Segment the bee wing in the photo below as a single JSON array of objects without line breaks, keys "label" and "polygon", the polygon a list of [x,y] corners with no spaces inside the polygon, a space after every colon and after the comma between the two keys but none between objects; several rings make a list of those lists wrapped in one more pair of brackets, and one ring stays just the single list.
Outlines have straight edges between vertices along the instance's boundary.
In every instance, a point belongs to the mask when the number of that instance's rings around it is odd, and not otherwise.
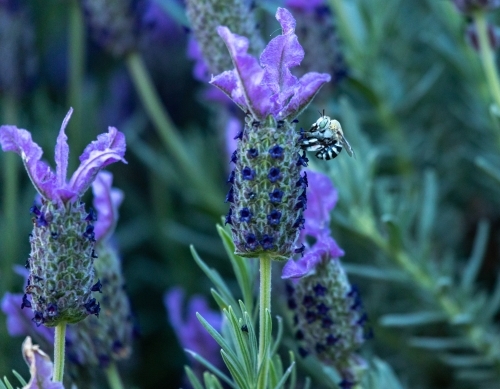
[{"label": "bee wing", "polygon": [[339,136],[341,143],[346,151],[350,157],[354,157],[356,160],[356,157],[354,151],[344,136],[339,134]]}]

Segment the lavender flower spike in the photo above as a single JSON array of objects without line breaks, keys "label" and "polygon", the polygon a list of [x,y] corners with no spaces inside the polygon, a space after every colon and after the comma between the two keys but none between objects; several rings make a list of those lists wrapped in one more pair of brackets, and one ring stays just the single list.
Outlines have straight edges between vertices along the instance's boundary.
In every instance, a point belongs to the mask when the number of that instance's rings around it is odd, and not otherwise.
[{"label": "lavender flower spike", "polygon": [[80,158],[81,165],[74,173],[69,182],[66,181],[69,151],[65,129],[73,111],[71,107],[63,122],[57,140],[55,152],[56,172],[54,173],[46,163],[40,160],[44,151],[33,141],[29,132],[10,125],[0,126],[0,144],[3,151],[12,151],[20,155],[30,178],[33,184],[42,197],[53,202],[67,202],[81,196],[88,189],[98,172],[109,164],[120,161],[127,163],[123,157],[126,149],[125,136],[114,127],[109,127],[108,133],[99,135],[96,140],[86,147]]},{"label": "lavender flower spike", "polygon": [[4,151],[13,151],[20,155],[30,178],[41,197],[41,207],[34,205],[31,209],[33,216],[33,230],[30,236],[31,252],[27,263],[30,272],[21,307],[32,309],[34,314],[33,321],[37,326],[43,324],[47,327],[54,327],[62,323],[78,323],[90,314],[99,315],[100,305],[91,295],[94,291],[94,258],[95,235],[93,223],[95,219],[93,212],[87,214],[84,203],[78,201],[94,180],[100,170],[110,164],[118,161],[127,162],[123,159],[126,147],[124,135],[111,126],[107,133],[99,135],[96,140],[87,146],[80,158],[80,165],[68,182],[66,178],[67,174],[69,151],[65,129],[72,112],[71,108],[63,122],[57,139],[55,153],[56,169],[54,173],[41,158],[43,153],[40,147],[33,141],[29,132],[14,126],[0,126],[0,144]]},{"label": "lavender flower spike", "polygon": [[217,31],[227,46],[235,68],[213,78],[211,83],[220,89],[247,113],[244,130],[238,136],[238,146],[230,160],[236,164],[228,182],[233,184],[225,200],[231,204],[226,220],[231,228],[237,256],[254,257],[264,254],[276,260],[287,260],[294,252],[299,230],[304,227],[303,212],[306,208],[306,177],[301,175],[301,166],[307,166],[307,158],[301,152],[299,145],[300,134],[295,128],[296,118],[308,105],[324,83],[330,80],[330,75],[311,72],[299,79],[291,73],[290,68],[299,65],[305,54],[295,34],[295,21],[290,12],[283,8],[278,8],[276,18],[281,24],[282,34],[271,40],[260,56],[260,65],[257,59],[247,53],[249,46],[249,39],[234,34],[226,27],[220,26]]},{"label": "lavender flower spike", "polygon": [[304,52],[295,35],[295,20],[289,11],[283,8],[278,8],[276,16],[282,27],[282,35],[275,37],[266,47],[260,57],[260,66],[256,59],[247,53],[249,44],[248,39],[234,34],[226,27],[220,26],[217,31],[226,44],[233,62],[235,69],[224,72],[211,80],[211,84],[219,88],[227,95],[243,110],[250,113],[255,120],[264,120],[268,115],[272,115],[278,120],[292,120],[302,112],[312,100],[324,83],[330,81],[330,75],[311,72],[298,79],[292,75],[289,69],[300,64],[304,56]]}]

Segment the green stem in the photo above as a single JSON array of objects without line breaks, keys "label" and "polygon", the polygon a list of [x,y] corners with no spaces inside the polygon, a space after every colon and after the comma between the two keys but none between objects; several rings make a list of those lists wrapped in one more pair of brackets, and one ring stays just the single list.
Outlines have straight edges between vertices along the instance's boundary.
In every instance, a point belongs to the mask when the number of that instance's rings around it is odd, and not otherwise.
[{"label": "green stem", "polygon": [[214,210],[223,212],[218,194],[213,185],[203,174],[203,169],[194,165],[192,159],[174,126],[173,122],[164,108],[143,60],[138,52],[132,52],[126,58],[126,63],[136,90],[149,117],[153,123],[166,149],[186,178],[199,192],[204,194],[201,198],[207,206]]},{"label": "green stem", "polygon": [[488,26],[485,14],[485,12],[479,11],[473,14],[474,23],[475,23],[478,36],[480,56],[483,67],[487,80],[488,85],[494,101],[497,107],[500,109],[500,81],[497,70],[495,59],[495,54],[490,42],[488,30]]},{"label": "green stem", "polygon": [[53,382],[62,382],[64,373],[65,351],[65,343],[66,323],[61,323],[55,327],[54,342],[54,365]]},{"label": "green stem", "polygon": [[[69,3],[69,47],[68,49],[69,53],[68,62],[69,76],[67,102],[68,108],[73,107],[72,119],[68,125],[70,148],[75,151],[83,149],[83,135],[84,131],[83,126],[83,84],[85,69],[85,29],[83,17],[79,2],[78,0],[71,0]],[[70,165],[77,164],[77,159],[70,161]]]},{"label": "green stem", "polygon": [[271,281],[272,261],[271,257],[263,254],[260,258],[260,295],[259,318],[259,345],[258,364],[260,373],[259,375],[257,389],[265,389],[267,386],[267,382],[269,366],[269,356],[271,333],[272,329],[267,318],[271,311]]},{"label": "green stem", "polygon": [[105,372],[108,383],[110,388],[113,389],[123,389],[124,387],[123,383],[120,376],[119,372],[115,363],[111,363],[106,369]]}]

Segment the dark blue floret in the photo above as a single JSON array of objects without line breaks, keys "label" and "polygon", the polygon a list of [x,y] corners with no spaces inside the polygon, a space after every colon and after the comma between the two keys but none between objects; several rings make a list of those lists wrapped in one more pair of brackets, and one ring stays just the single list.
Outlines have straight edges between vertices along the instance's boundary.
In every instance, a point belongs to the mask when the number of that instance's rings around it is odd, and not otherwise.
[{"label": "dark blue floret", "polygon": [[298,330],[295,334],[295,338],[298,340],[303,340],[304,338],[304,333],[300,330]]},{"label": "dark blue floret", "polygon": [[328,312],[330,308],[326,305],[323,303],[319,303],[321,304],[317,305],[318,314],[322,315],[326,315]]},{"label": "dark blue floret", "polygon": [[345,379],[344,379],[339,383],[339,387],[342,389],[350,389],[354,388],[355,383],[349,380]]},{"label": "dark blue floret", "polygon": [[86,216],[85,221],[90,222],[95,222],[97,219],[97,215],[93,208],[90,208],[89,211],[88,215]]},{"label": "dark blue floret", "polygon": [[273,192],[269,193],[270,201],[274,204],[281,203],[284,192],[279,189],[275,189]]},{"label": "dark blue floret", "polygon": [[94,240],[95,236],[94,230],[94,226],[92,225],[88,225],[86,228],[85,232],[83,234],[84,237],[90,240]]},{"label": "dark blue floret", "polygon": [[301,176],[297,181],[296,183],[296,187],[300,187],[305,189],[307,186],[307,179],[303,179],[305,178]]},{"label": "dark blue floret", "polygon": [[43,325],[44,320],[43,313],[39,311],[35,311],[34,318],[33,316],[32,320],[36,325],[38,328],[42,323]]},{"label": "dark blue floret", "polygon": [[234,183],[235,173],[235,172],[236,171],[232,170],[226,182],[232,184]]},{"label": "dark blue floret", "polygon": [[326,344],[330,346],[331,346],[337,343],[340,338],[339,337],[335,337],[333,334],[329,334],[326,339]]},{"label": "dark blue floret", "polygon": [[242,173],[242,179],[247,180],[253,180],[255,177],[255,171],[249,167],[247,166],[243,168]]},{"label": "dark blue floret", "polygon": [[22,300],[21,309],[25,308],[24,307],[29,308],[33,307],[32,306],[31,302],[28,300],[27,295],[28,294],[24,294]]},{"label": "dark blue floret", "polygon": [[301,156],[299,153],[296,164],[298,166],[302,166],[307,167],[308,165],[308,161],[309,161],[305,154],[305,150]]},{"label": "dark blue floret", "polygon": [[279,129],[283,127],[284,123],[284,121],[282,120],[278,120],[277,123],[277,128]]},{"label": "dark blue floret", "polygon": [[36,205],[33,205],[30,209],[30,213],[31,213],[38,217],[39,216],[41,215],[41,212]]},{"label": "dark blue floret", "polygon": [[268,175],[268,179],[273,183],[282,178],[281,177],[280,169],[276,167],[272,167],[269,171]]},{"label": "dark blue floret", "polygon": [[54,231],[52,231],[51,234],[51,239],[55,239],[54,240],[58,238],[59,236],[58,232]]},{"label": "dark blue floret", "polygon": [[225,221],[225,225],[227,224],[231,224],[232,226],[232,209],[230,208],[227,215],[226,214]]},{"label": "dark blue floret", "polygon": [[305,248],[304,244],[301,244],[301,246],[294,249],[294,253],[300,253],[303,257],[304,250],[305,252]]},{"label": "dark blue floret", "polygon": [[57,316],[58,312],[58,308],[57,304],[53,303],[49,303],[46,309],[46,312],[47,316],[52,317],[53,317]]},{"label": "dark blue floret", "polygon": [[306,295],[305,295],[303,299],[302,304],[307,308],[309,308],[313,306],[315,302],[314,298],[312,296]]},{"label": "dark blue floret", "polygon": [[234,190],[232,185],[226,196],[225,200],[226,204],[228,202],[234,202]]},{"label": "dark blue floret", "polygon": [[241,130],[233,139],[237,140],[235,139],[237,139],[241,140],[243,136],[243,130]]},{"label": "dark blue floret", "polygon": [[304,227],[305,219],[303,217],[299,216],[294,223],[292,227],[295,228],[303,229]]},{"label": "dark blue floret", "polygon": [[295,210],[300,210],[300,209],[304,210],[307,209],[307,198],[301,195],[297,198],[297,202],[295,205]]},{"label": "dark blue floret", "polygon": [[301,347],[298,348],[299,355],[303,358],[307,357],[309,353],[308,351]]},{"label": "dark blue floret", "polygon": [[249,148],[247,152],[247,156],[249,159],[253,159],[257,157],[258,155],[259,154],[257,149],[255,148]]},{"label": "dark blue floret", "polygon": [[25,263],[24,267],[27,269],[31,268],[30,267],[30,258],[28,258]]},{"label": "dark blue floret", "polygon": [[297,118],[296,118],[292,120],[292,123],[298,123],[299,122]]},{"label": "dark blue floret", "polygon": [[97,292],[102,293],[102,284],[100,280],[98,278],[98,281],[91,287],[91,291],[93,292]]},{"label": "dark blue floret", "polygon": [[93,259],[97,259],[98,258],[97,254],[96,254],[94,249],[92,249],[91,256]]},{"label": "dark blue floret", "polygon": [[326,349],[326,347],[320,343],[317,343],[315,347],[315,349],[318,354],[324,352]]},{"label": "dark blue floret", "polygon": [[103,368],[107,368],[109,365],[111,361],[111,359],[108,355],[104,354],[102,354],[98,356],[99,364],[100,367]]},{"label": "dark blue floret", "polygon": [[272,225],[277,225],[280,223],[281,217],[282,216],[281,212],[277,210],[273,210],[270,214],[267,215],[267,219],[269,224]]},{"label": "dark blue floret", "polygon": [[262,237],[261,242],[260,242],[264,250],[269,250],[273,249],[274,245],[273,242],[274,240],[272,236],[265,234]]},{"label": "dark blue floret", "polygon": [[236,163],[238,158],[237,155],[237,150],[236,150],[232,153],[231,157],[230,162]]},{"label": "dark blue floret", "polygon": [[281,159],[283,158],[284,150],[281,146],[277,145],[274,145],[269,151],[270,156],[273,158],[277,159]]},{"label": "dark blue floret", "polygon": [[42,213],[37,217],[36,222],[37,227],[44,227],[48,226],[48,223],[43,213]]},{"label": "dark blue floret", "polygon": [[285,286],[285,288],[287,296],[293,296],[294,292],[295,294],[295,290],[294,288],[292,284],[291,286],[291,284],[287,282]]},{"label": "dark blue floret", "polygon": [[84,304],[84,306],[89,314],[93,314],[97,316],[99,316],[100,309],[100,305],[96,300],[95,298],[91,298],[88,302]]},{"label": "dark blue floret", "polygon": [[317,318],[317,316],[315,312],[307,310],[305,314],[305,318],[307,322],[308,323],[310,324],[314,322]]},{"label": "dark blue floret", "polygon": [[334,324],[331,318],[327,317],[324,317],[322,320],[322,328],[329,328]]},{"label": "dark blue floret", "polygon": [[252,213],[246,206],[239,211],[240,215],[240,222],[250,222],[250,221],[252,217]]},{"label": "dark blue floret", "polygon": [[256,235],[252,233],[247,233],[245,238],[246,242],[245,245],[248,249],[253,250],[255,250],[257,247],[259,243],[258,243]]},{"label": "dark blue floret", "polygon": [[115,340],[112,345],[112,349],[114,353],[119,353],[124,347],[122,342],[118,340]]},{"label": "dark blue floret", "polygon": [[288,304],[289,309],[292,309],[293,310],[297,308],[297,304],[294,298],[289,298],[287,302]]},{"label": "dark blue floret", "polygon": [[327,289],[327,288],[322,285],[319,282],[317,285],[313,287],[313,291],[315,292],[316,296],[325,296]]}]

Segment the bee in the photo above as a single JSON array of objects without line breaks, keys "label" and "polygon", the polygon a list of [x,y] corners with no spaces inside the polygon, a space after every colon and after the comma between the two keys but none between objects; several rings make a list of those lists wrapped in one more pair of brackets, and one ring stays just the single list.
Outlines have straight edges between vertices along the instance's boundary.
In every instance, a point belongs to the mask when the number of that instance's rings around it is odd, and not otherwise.
[{"label": "bee", "polygon": [[338,121],[327,116],[323,114],[311,127],[308,131],[302,132],[302,137],[299,142],[300,147],[304,150],[311,151],[316,151],[315,156],[320,159],[327,160],[333,159],[339,155],[344,147],[349,156],[355,156],[354,151],[344,136],[342,128]]}]

